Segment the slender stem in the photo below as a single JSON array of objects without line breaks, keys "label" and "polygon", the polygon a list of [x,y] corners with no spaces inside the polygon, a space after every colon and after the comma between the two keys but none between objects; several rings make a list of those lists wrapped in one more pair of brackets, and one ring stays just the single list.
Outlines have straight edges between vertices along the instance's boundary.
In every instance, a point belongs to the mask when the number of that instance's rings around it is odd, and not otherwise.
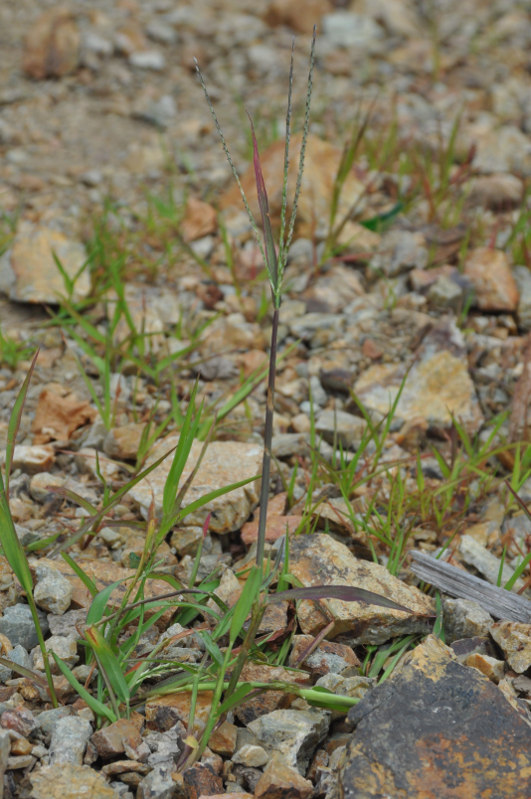
[{"label": "slender stem", "polygon": [[275,302],[272,325],[266,407],[264,439],[264,448],[262,468],[262,479],[259,504],[260,510],[257,543],[256,562],[258,567],[262,568],[265,548],[266,527],[269,490],[274,409],[275,390],[277,343],[279,319],[279,308]]},{"label": "slender stem", "polygon": [[43,658],[44,667],[47,681],[49,694],[54,708],[58,707],[59,704],[57,698],[50,666],[48,653],[42,631],[36,605],[32,594],[28,592],[27,596],[28,602],[34,623],[35,629],[38,639],[40,648]]}]

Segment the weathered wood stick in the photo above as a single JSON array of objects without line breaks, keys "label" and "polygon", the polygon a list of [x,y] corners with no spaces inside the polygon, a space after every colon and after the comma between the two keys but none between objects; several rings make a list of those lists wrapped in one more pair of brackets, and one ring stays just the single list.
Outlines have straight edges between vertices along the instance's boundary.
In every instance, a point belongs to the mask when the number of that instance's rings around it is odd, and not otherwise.
[{"label": "weathered wood stick", "polygon": [[412,558],[411,569],[416,576],[455,597],[477,601],[486,611],[496,618],[526,623],[531,623],[531,602],[526,598],[499,587],[493,586],[487,582],[460,569],[423,552],[415,550],[410,553]]}]

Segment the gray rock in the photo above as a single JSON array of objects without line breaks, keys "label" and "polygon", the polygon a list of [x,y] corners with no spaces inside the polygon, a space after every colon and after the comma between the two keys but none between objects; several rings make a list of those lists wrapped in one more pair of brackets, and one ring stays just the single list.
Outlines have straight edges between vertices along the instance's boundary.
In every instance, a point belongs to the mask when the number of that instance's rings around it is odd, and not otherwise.
[{"label": "gray rock", "polygon": [[[490,552],[470,535],[463,535],[460,540],[459,545],[459,551],[463,559],[467,564],[472,565],[488,582],[497,586],[500,573],[503,586],[513,575],[513,569],[506,563],[502,564],[501,560]],[[520,578],[514,583],[514,590],[518,591],[524,587],[524,581]]]},{"label": "gray rock", "polygon": [[52,613],[60,615],[67,611],[72,600],[73,590],[71,585],[67,578],[62,575],[60,571],[48,566],[42,566],[37,563],[35,569],[37,580],[34,591],[34,596],[36,604],[42,609]]},{"label": "gray rock", "polygon": [[[18,604],[7,607],[0,618],[0,633],[6,635],[9,639],[13,646],[19,644],[25,649],[29,651],[38,645],[38,639],[33,620],[29,606],[21,603],[16,603]],[[44,635],[46,635],[49,629],[46,616],[42,611],[38,611],[39,621]]]},{"label": "gray rock", "polygon": [[476,602],[472,600],[444,598],[443,604],[445,640],[450,643],[456,640],[488,635],[489,628],[493,621],[490,615]]},{"label": "gray rock", "polygon": [[428,263],[428,251],[425,240],[422,234],[399,230],[392,230],[384,235],[378,252],[371,260],[368,268],[369,274],[378,275],[382,273],[388,277],[396,277],[414,268],[423,269]]},{"label": "gray rock", "polygon": [[[79,658],[77,654],[77,637],[69,636],[52,635],[46,639],[46,648],[48,652],[52,651],[56,653],[58,657],[65,661],[70,668],[76,664]],[[33,662],[33,667],[38,670],[44,670],[44,663],[40,647],[37,646],[32,650],[31,655]]]},{"label": "gray rock", "polygon": [[[6,659],[26,668],[31,668],[31,659],[29,654],[25,648],[18,643],[11,651],[4,655]],[[0,682],[6,682],[11,676],[13,672],[12,670],[5,666],[0,666]],[[13,673],[18,676],[17,672]]]},{"label": "gray rock", "polygon": [[326,43],[335,47],[343,47],[349,49],[374,51],[383,35],[383,31],[377,23],[369,17],[348,11],[337,11],[332,13],[323,15],[321,22],[322,30],[322,36]]},{"label": "gray rock", "polygon": [[60,719],[71,716],[73,711],[70,707],[64,706],[42,711],[36,718],[37,727],[43,732],[45,736],[50,736],[52,733],[55,726]]},{"label": "gray rock", "polygon": [[326,441],[331,444],[335,442],[346,448],[356,448],[358,447],[367,428],[367,422],[362,417],[356,416],[340,410],[336,411],[327,409],[320,412],[315,422],[315,429],[317,434],[321,434]]},{"label": "gray rock", "polygon": [[314,710],[276,710],[261,716],[250,723],[248,727],[265,749],[270,752],[278,752],[284,761],[289,765],[298,769],[301,774],[305,774],[309,761],[318,745],[325,737],[328,731],[330,720],[330,714],[324,711]]},{"label": "gray rock", "polygon": [[268,754],[265,749],[261,746],[253,744],[243,744],[234,754],[231,759],[235,763],[250,767],[260,767],[265,765],[270,759]]},{"label": "gray rock", "polygon": [[175,765],[173,761],[165,761],[156,765],[138,784],[136,795],[136,799],[175,799],[176,793],[176,787],[175,782],[172,777],[172,773],[175,769]]},{"label": "gray rock", "polygon": [[164,70],[166,66],[166,60],[164,56],[161,52],[154,50],[142,50],[130,54],[129,58],[129,62],[131,66],[141,69],[150,70],[160,72]]},{"label": "gray rock", "polygon": [[84,755],[88,741],[93,731],[91,724],[87,719],[77,716],[66,716],[58,719],[54,725],[51,736],[49,756],[50,765],[69,763],[82,765]]},{"label": "gray rock", "polygon": [[519,292],[519,299],[517,313],[518,323],[520,328],[523,332],[527,332],[531,330],[531,272],[527,267],[518,265],[513,268],[513,273]]},{"label": "gray rock", "polygon": [[345,320],[343,316],[337,314],[317,313],[308,313],[303,316],[286,321],[292,335],[305,341],[309,341],[318,333],[322,331],[332,332],[336,336],[340,334],[345,325]]},{"label": "gray rock", "polygon": [[432,305],[438,308],[451,309],[458,313],[461,308],[463,303],[463,289],[456,282],[446,275],[441,275],[429,288],[427,296]]}]

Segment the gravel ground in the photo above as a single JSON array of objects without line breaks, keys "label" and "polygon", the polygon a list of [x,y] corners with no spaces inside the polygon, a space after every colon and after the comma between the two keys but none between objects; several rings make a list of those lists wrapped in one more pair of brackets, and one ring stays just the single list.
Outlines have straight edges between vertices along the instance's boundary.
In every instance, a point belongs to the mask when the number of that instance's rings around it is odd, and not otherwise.
[{"label": "gravel ground", "polygon": [[[37,345],[40,349],[21,418],[10,481],[10,507],[19,540],[31,550],[30,569],[47,644],[96,695],[97,682],[81,644],[92,594],[57,551],[61,544],[100,590],[135,573],[152,515],[163,515],[168,459],[124,493],[97,525],[97,534],[74,538],[84,518],[179,441],[175,432],[197,379],[204,420],[218,416],[213,434],[185,501],[261,472],[265,398],[263,379],[233,408],[225,403],[267,363],[271,316],[261,260],[194,70],[197,57],[253,209],[257,206],[247,109],[256,129],[275,229],[279,218],[287,77],[294,34],[294,121],[300,131],[312,27],[318,26],[310,131],[297,225],[285,275],[267,539],[274,557],[286,531],[290,536],[290,571],[302,585],[343,584],[382,594],[409,611],[335,600],[269,607],[260,632],[276,635],[270,659],[250,658],[244,679],[315,686],[361,701],[347,713],[310,706],[301,693],[264,692],[231,709],[198,762],[182,770],[190,735],[199,737],[212,712],[210,694],[199,692],[194,725],[189,725],[189,695],[138,696],[132,714],[104,723],[57,671],[54,679],[61,706],[51,708],[31,611],[5,557],[0,557],[0,765],[5,797],[98,797],[193,799],[209,795],[321,797],[528,796],[531,683],[529,563],[508,591],[500,590],[529,553],[531,378],[531,10],[528,2],[276,0],[258,5],[245,0],[47,2],[3,0],[0,10],[0,431],[5,451],[10,414]],[[244,569],[255,555],[259,482],[252,482],[187,515],[169,530],[157,553],[159,568],[184,585],[193,580],[195,554],[203,542],[196,581],[215,573],[219,598],[230,606],[242,590]],[[207,658],[201,632],[209,616],[183,624],[170,607],[133,648],[140,660],[159,647],[180,671]],[[341,152],[360,136],[333,215]],[[436,575],[430,555],[445,546],[448,566]],[[145,594],[154,598],[168,591],[167,581],[150,579]],[[292,141],[291,192],[301,136]],[[204,449],[195,441],[183,480]],[[124,581],[110,604],[124,597]]]}]

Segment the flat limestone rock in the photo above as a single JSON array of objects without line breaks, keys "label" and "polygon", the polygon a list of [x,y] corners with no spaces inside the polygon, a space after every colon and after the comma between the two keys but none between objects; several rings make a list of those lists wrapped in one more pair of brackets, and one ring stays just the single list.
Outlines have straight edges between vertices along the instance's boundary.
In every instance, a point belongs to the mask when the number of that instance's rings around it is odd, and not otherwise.
[{"label": "flat limestone rock", "polygon": [[341,636],[351,643],[375,644],[384,642],[395,636],[418,632],[428,632],[426,616],[434,612],[433,600],[414,587],[409,586],[390,574],[386,568],[376,563],[356,558],[345,545],[326,534],[299,535],[290,541],[290,571],[304,586],[329,585],[346,585],[374,592],[410,609],[411,613],[358,602],[347,602],[336,599],[325,599],[318,602],[307,600],[301,601],[298,608],[298,621],[304,634],[315,635],[333,618],[335,623],[326,638],[332,639]]},{"label": "flat limestone rock", "polygon": [[[209,443],[197,472],[184,499],[185,506],[211,491],[257,475],[261,472],[262,450],[259,445],[228,441]],[[184,518],[183,525],[203,525],[207,514],[211,513],[209,530],[221,534],[238,529],[248,519],[258,502],[261,481],[257,480],[220,496]],[[150,504],[154,501],[156,515],[161,512],[164,488],[174,455],[170,454],[157,468],[132,488],[129,494],[140,506],[142,513],[147,517]],[[145,465],[149,465],[178,444],[178,436],[172,435],[157,444]],[[182,477],[182,482],[187,479],[199,457],[203,447],[203,442],[194,441]]]},{"label": "flat limestone rock", "polygon": [[476,670],[459,664],[445,645],[432,635],[416,648],[390,678],[367,694],[348,714],[349,721],[357,726],[344,754],[339,773],[338,796],[342,799],[373,799],[386,796],[398,799],[513,799],[531,795],[531,729],[507,701],[497,687]]},{"label": "flat limestone rock", "polygon": [[363,373],[354,386],[355,393],[367,408],[385,415],[389,412],[405,377],[405,384],[395,411],[395,419],[406,421],[416,419],[425,420],[430,427],[437,429],[448,429],[452,423],[452,415],[457,418],[469,433],[476,433],[484,420],[472,380],[468,370],[464,337],[453,320],[443,319],[425,337],[417,351],[414,362],[406,378],[407,368],[406,364],[375,364]]},{"label": "flat limestone rock", "polygon": [[[62,233],[54,229],[25,222],[20,222],[11,249],[0,258],[0,290],[8,295],[10,299],[21,302],[58,304],[59,297],[66,294],[65,283],[55,260],[54,254],[58,258],[66,274],[72,279],[78,274],[87,256],[85,249],[81,242],[69,239]],[[72,292],[72,301],[78,301],[87,296],[90,290],[90,279],[87,270],[83,270],[77,278]]]}]

